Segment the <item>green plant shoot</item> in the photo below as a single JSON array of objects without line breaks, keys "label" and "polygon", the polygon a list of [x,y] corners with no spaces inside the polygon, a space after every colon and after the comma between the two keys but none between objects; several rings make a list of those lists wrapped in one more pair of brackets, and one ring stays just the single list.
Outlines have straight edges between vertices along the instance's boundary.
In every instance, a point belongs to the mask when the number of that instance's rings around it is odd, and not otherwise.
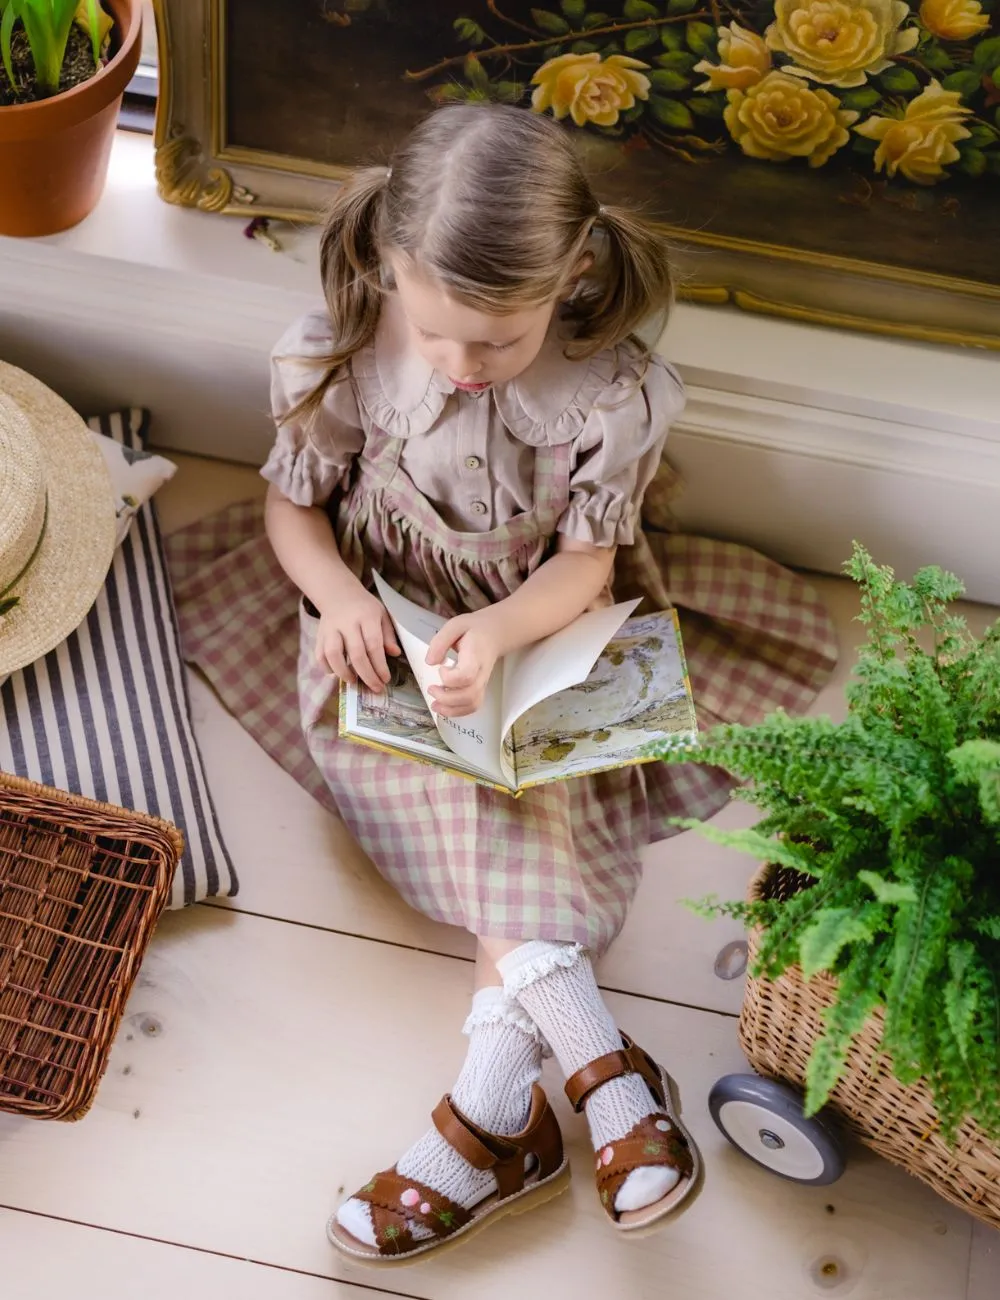
[{"label": "green plant shoot", "polygon": [[100,68],[102,47],[112,22],[96,0],[0,0],[0,53],[7,76],[12,86],[16,85],[13,63],[13,37],[15,25],[20,20],[30,49],[34,65],[38,90],[42,98],[58,93],[67,44],[75,20],[90,34],[96,70]]}]

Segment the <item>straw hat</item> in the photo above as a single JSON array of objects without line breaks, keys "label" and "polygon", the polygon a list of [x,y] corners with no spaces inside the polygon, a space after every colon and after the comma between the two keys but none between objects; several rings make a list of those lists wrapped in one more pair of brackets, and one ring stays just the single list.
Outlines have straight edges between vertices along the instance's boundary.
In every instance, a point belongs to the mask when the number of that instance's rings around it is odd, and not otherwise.
[{"label": "straw hat", "polygon": [[79,626],[93,605],[109,571],[115,544],[115,501],[107,467],[85,423],[69,406],[37,380],[17,368],[0,362],[0,679],[46,654]]}]

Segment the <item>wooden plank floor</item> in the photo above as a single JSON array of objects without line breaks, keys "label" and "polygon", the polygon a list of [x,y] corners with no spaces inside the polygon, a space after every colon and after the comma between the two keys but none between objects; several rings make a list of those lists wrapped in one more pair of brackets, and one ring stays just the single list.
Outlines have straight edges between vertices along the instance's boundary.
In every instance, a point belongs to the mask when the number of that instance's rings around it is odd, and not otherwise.
[{"label": "wooden plank floor", "polygon": [[[716,955],[737,931],[691,917],[678,900],[708,892],[740,895],[752,864],[687,835],[651,849],[638,905],[600,973],[619,1021],[668,1063],[683,1089],[686,1116],[704,1150],[708,1172],[704,1193],[688,1213],[655,1237],[635,1242],[615,1238],[603,1222],[592,1185],[585,1129],[559,1100],[559,1082],[549,1066],[546,1083],[560,1114],[577,1174],[570,1194],[534,1215],[503,1222],[470,1247],[410,1269],[378,1274],[341,1261],[324,1241],[323,1222],[342,1194],[391,1161],[426,1126],[428,1111],[455,1074],[465,1047],[459,1032],[470,989],[470,940],[413,913],[387,888],[339,826],[263,755],[199,682],[194,686],[197,727],[223,824],[242,878],[239,898],[166,917],[147,958],[95,1109],[79,1126],[44,1125],[0,1116],[0,1294],[7,1300],[216,1300],[311,1300],[388,1295],[443,1300],[506,1300],[512,1293],[684,1300],[823,1300],[986,1300],[1000,1290],[1000,1239],[865,1151],[854,1152],[846,1177],[830,1189],[805,1189],[763,1173],[728,1147],[706,1113],[707,1090],[722,1073],[745,1068],[734,1034],[741,984],[715,974]],[[161,500],[169,527],[258,489],[250,470],[187,459]],[[848,584],[821,580],[849,645],[854,601]],[[841,708],[842,680],[820,702],[827,712]]]}]

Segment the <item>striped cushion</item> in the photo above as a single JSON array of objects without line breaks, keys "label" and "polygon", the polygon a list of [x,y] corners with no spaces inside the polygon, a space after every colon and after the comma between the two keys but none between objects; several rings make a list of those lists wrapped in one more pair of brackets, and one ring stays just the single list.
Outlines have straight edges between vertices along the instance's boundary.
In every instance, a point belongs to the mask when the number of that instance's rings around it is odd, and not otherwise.
[{"label": "striped cushion", "polygon": [[[59,788],[161,816],[177,825],[185,836],[185,852],[174,883],[171,906],[177,908],[207,896],[236,894],[237,880],[221,834],[189,715],[189,704],[170,589],[155,510],[151,502],[141,508],[116,555],[107,582],[84,624],[47,657],[6,679],[0,691],[0,768]],[[149,419],[144,411],[126,411],[89,423],[129,447],[142,448]]]}]

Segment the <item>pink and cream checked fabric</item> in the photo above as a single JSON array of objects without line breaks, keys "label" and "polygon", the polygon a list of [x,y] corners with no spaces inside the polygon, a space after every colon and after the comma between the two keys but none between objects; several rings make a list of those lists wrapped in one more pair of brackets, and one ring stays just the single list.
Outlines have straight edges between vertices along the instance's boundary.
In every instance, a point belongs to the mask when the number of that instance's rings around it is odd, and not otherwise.
[{"label": "pink and cream checked fabric", "polygon": [[[315,623],[303,610],[262,534],[262,507],[249,502],[192,525],[169,539],[168,552],[186,657],[206,674],[224,703],[263,747],[313,795],[340,813],[379,870],[412,906],[432,917],[487,936],[581,942],[599,954],[620,930],[640,877],[640,855],[647,842],[673,835],[671,816],[709,817],[727,801],[731,783],[713,769],[652,764],[538,788],[516,800],[428,767],[342,741],[337,736],[337,682],[317,669],[313,652]],[[678,481],[665,463],[646,494],[643,534],[617,554],[615,597],[647,596],[650,608],[678,607],[693,688],[702,722],[752,722],[777,707],[801,713],[836,665],[834,629],[816,594],[801,578],[742,546],[670,533],[669,501]],[[358,574],[377,564],[393,585],[447,615],[506,596],[543,558],[568,494],[568,459],[559,447],[538,451],[535,511],[480,537],[450,532],[399,469],[396,439],[372,438],[338,517],[342,552]]]}]

